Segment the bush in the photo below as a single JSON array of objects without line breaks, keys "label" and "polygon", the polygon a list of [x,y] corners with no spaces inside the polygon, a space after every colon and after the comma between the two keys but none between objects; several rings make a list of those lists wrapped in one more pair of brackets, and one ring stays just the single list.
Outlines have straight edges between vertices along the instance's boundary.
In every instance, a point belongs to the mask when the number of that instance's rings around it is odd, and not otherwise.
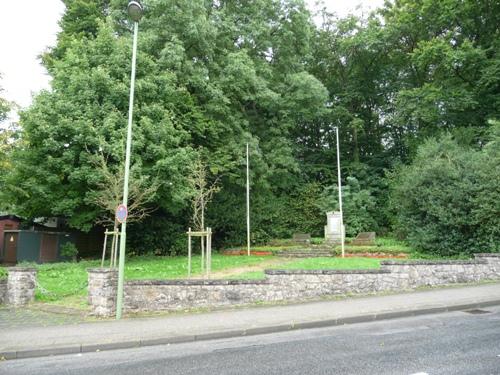
[{"label": "bush", "polygon": [[7,269],[3,267],[0,267],[0,280],[7,278],[8,274]]},{"label": "bush", "polygon": [[304,185],[297,190],[291,197],[288,204],[288,214],[283,218],[287,220],[287,225],[293,233],[308,233],[313,236],[324,236],[324,226],[326,223],[326,218],[325,211],[321,210],[317,203],[321,195],[323,188],[319,183],[312,182]]},{"label": "bush", "polygon": [[[359,232],[374,231],[378,231],[378,225],[375,219],[376,215],[376,201],[369,189],[362,189],[357,179],[353,177],[347,177],[347,184],[342,187],[342,197],[344,220],[347,237],[355,237]],[[338,190],[337,185],[333,185],[326,188],[318,202],[318,206],[325,212],[328,211],[339,210],[338,197]]]},{"label": "bush", "polygon": [[137,255],[144,255],[148,254],[153,255],[182,255],[187,254],[187,237],[185,233],[187,231],[189,224],[185,223],[174,222],[175,219],[161,212],[155,212],[149,216],[142,222],[134,223],[130,226],[131,230],[127,238],[130,247],[127,253],[133,253]]},{"label": "bush", "polygon": [[65,242],[61,247],[61,248],[60,252],[61,256],[74,259],[77,255],[78,254],[78,250],[74,243],[70,242]]},{"label": "bush", "polygon": [[394,215],[394,229],[407,239],[412,246],[425,253],[445,256],[486,252],[499,251],[500,224],[500,164],[498,136],[480,151],[459,146],[449,135],[440,140],[430,140],[421,146],[412,165],[402,167],[392,176],[391,189],[391,209]]}]

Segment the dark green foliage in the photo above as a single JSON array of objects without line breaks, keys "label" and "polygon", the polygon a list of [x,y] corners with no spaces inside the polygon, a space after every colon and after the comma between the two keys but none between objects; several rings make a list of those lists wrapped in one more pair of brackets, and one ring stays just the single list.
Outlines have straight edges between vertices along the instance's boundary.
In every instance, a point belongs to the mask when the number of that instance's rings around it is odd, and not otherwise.
[{"label": "dark green foliage", "polygon": [[286,223],[288,228],[294,233],[308,233],[316,237],[324,237],[324,230],[323,228],[326,222],[326,218],[325,211],[321,210],[317,203],[323,190],[322,186],[318,183],[307,183],[300,188],[292,195],[291,195],[288,203],[289,207],[285,211],[287,220]]},{"label": "dark green foliage", "polygon": [[[359,232],[378,231],[378,225],[376,219],[377,212],[376,207],[376,201],[370,190],[361,187],[358,180],[353,177],[347,177],[347,184],[342,187],[342,198],[344,222],[347,237],[355,237]],[[338,195],[338,190],[337,185],[333,185],[326,188],[323,192],[321,197],[318,201],[318,205],[323,212],[330,211],[339,210]]]},{"label": "dark green foliage", "polygon": [[450,255],[469,254],[475,252],[494,252],[500,250],[500,139],[497,135],[483,150],[476,150],[459,146],[449,135],[438,141],[431,139],[420,147],[413,165],[401,167],[397,174],[393,176],[391,202],[396,221],[394,227],[405,236],[413,247],[424,252],[439,255]]},{"label": "dark green foliage", "polygon": [[61,256],[71,258],[75,258],[78,253],[78,250],[74,243],[70,242],[67,242],[61,246],[60,251]]},{"label": "dark green foliage", "polygon": [[[401,218],[412,217],[416,207],[402,200],[389,211],[386,174],[397,165],[411,163],[424,139],[450,132],[461,146],[484,150],[468,158],[457,158],[457,170],[434,171],[446,192],[445,176],[469,193],[456,193],[467,209],[440,210],[424,215],[426,226],[446,222],[452,239],[474,232],[474,241],[459,245],[469,249],[481,241],[483,248],[495,245],[495,177],[486,179],[495,170],[493,146],[486,147],[491,120],[500,115],[499,3],[486,0],[399,0],[386,3],[376,15],[340,18],[324,13],[322,26],[315,26],[302,0],[205,1],[201,0],[144,0],[146,14],[140,23],[134,115],[132,162],[140,180],[162,182],[149,206],[154,210],[146,222],[129,226],[130,249],[138,253],[178,254],[185,252],[185,232],[189,224],[189,167],[202,147],[209,172],[220,177],[221,189],[207,213],[207,225],[214,229],[216,245],[246,242],[244,144],[251,144],[252,241],[259,244],[273,237],[289,237],[296,231],[322,236],[326,213],[315,204],[324,188],[336,184],[336,143],[334,127],[339,127],[342,174],[346,186],[344,206],[348,235],[364,230],[387,231],[391,215],[398,216],[397,230],[406,234],[411,226]],[[31,107],[22,112],[16,143],[0,149],[0,205],[26,218],[64,216],[72,227],[88,230],[104,212],[91,199],[102,180],[92,161],[101,151],[113,171],[122,168],[129,90],[132,26],[126,15],[126,2],[119,0],[64,0],[66,8],[56,46],[43,55],[42,61],[52,77],[52,90],[39,93]],[[471,229],[460,226],[456,235],[451,221],[464,222],[464,212],[476,223]],[[0,100],[0,119],[5,116],[6,102]],[[448,249],[457,248],[451,239],[443,239]],[[475,173],[463,171],[467,162]],[[2,131],[1,139],[14,138]],[[325,195],[336,196],[331,188]]]},{"label": "dark green foliage", "polygon": [[[208,166],[212,173],[223,177],[221,200],[232,201],[244,183],[243,156],[246,142],[250,143],[252,151],[252,188],[259,193],[254,211],[260,211],[259,201],[282,199],[297,186],[295,175],[300,171],[293,154],[291,131],[302,121],[309,120],[324,111],[327,93],[322,83],[306,71],[304,61],[308,54],[313,25],[302,1],[266,1],[208,3],[200,0],[178,1],[161,0],[144,3],[148,13],[140,24],[138,48],[132,153],[132,161],[144,181],[159,179],[161,185],[150,205],[160,210],[153,212],[149,227],[159,226],[155,231],[136,226],[138,233],[131,234],[132,248],[140,252],[169,252],[179,235],[187,229],[186,215],[190,216],[187,178],[198,147],[206,150]],[[76,0],[68,1],[57,46],[44,57],[52,77],[52,91],[43,92],[35,98],[33,105],[21,114],[23,147],[15,151],[16,166],[6,179],[2,194],[15,205],[17,213],[25,217],[67,216],[71,227],[88,230],[102,214],[102,209],[92,203],[92,193],[102,180],[91,162],[101,151],[112,169],[121,168],[127,115],[131,49],[130,25],[126,19],[124,2],[112,1],[87,2]],[[254,223],[256,241],[268,236],[268,229],[282,210],[275,207],[261,209],[270,212]],[[235,224],[225,225],[222,217],[229,211],[222,211],[209,225],[233,238]],[[245,205],[232,204],[230,210],[241,211]],[[168,238],[159,240],[158,233]]]},{"label": "dark green foliage", "polygon": [[[187,231],[188,221],[182,222],[164,213],[156,213],[148,217],[144,221],[137,223],[133,223],[130,227],[128,241],[131,251],[138,255],[146,254],[163,255],[182,255],[187,254],[187,235],[184,233]],[[186,213],[186,218],[190,217]]]}]

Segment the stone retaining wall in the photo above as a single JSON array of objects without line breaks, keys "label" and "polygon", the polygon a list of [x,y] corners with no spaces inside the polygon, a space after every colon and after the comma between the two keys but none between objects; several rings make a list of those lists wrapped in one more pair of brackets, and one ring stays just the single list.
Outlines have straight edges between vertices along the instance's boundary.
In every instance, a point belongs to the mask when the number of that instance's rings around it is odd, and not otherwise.
[{"label": "stone retaining wall", "polygon": [[[477,254],[475,260],[439,261],[381,261],[381,269],[371,270],[265,270],[266,280],[142,280],[126,281],[124,288],[124,312],[179,310],[193,308],[238,305],[260,302],[292,301],[336,295],[376,293],[382,291],[413,289],[419,287],[500,279],[500,254]],[[109,316],[114,314],[117,283],[117,271],[108,269],[91,269],[89,273],[89,301],[94,315]]]},{"label": "stone retaining wall", "polygon": [[0,282],[0,305],[6,303],[7,297],[7,279],[1,279]]},{"label": "stone retaining wall", "polygon": [[36,282],[36,269],[23,267],[10,267],[8,270],[7,293],[7,304],[14,306],[22,306],[34,301]]},{"label": "stone retaining wall", "polygon": [[0,304],[5,304],[18,307],[18,306],[22,306],[34,301],[36,282],[36,269],[24,267],[10,267],[8,270],[8,278],[0,281]]}]

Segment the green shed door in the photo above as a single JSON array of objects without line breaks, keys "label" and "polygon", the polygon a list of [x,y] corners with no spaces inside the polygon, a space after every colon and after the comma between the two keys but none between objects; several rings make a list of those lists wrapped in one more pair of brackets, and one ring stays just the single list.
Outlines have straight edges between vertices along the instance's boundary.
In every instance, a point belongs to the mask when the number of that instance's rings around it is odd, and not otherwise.
[{"label": "green shed door", "polygon": [[19,262],[23,261],[34,262],[39,262],[40,248],[40,234],[36,232],[28,231],[20,231],[17,249],[17,261]]}]

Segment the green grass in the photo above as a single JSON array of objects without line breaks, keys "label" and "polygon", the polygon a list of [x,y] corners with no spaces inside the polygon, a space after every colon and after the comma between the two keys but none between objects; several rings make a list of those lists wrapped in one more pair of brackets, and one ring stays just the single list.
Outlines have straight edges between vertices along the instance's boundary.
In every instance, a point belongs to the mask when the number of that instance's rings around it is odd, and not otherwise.
[{"label": "green grass", "polygon": [[[76,307],[85,307],[87,294],[87,268],[100,267],[100,260],[75,262],[41,264],[22,264],[36,267],[38,271],[37,281],[40,286],[36,291],[36,300],[42,302],[56,303]],[[134,279],[174,279],[187,277],[187,256],[170,257],[142,256],[127,259],[125,269],[125,278],[129,280]],[[379,268],[381,259],[375,259],[356,257],[354,258],[307,258],[294,261],[285,261],[266,268],[285,269],[368,269]],[[396,253],[404,252],[409,254],[412,259],[442,259],[438,257],[421,254],[414,251],[402,242],[389,238],[377,238],[376,246],[366,247],[347,247],[347,251]],[[213,253],[212,260],[212,272],[257,265],[271,258],[267,256],[225,256]],[[264,278],[263,270],[229,275],[228,278],[258,279]],[[305,247],[298,245],[291,246],[261,246],[251,248],[255,250],[267,250],[274,251],[284,249],[301,249]],[[201,257],[197,255],[192,258],[192,275],[195,276],[201,272]],[[0,267],[0,278],[7,276],[5,270]],[[283,244],[286,240],[277,240]]]},{"label": "green grass", "polygon": [[364,258],[359,258],[355,257],[349,258],[337,258],[320,257],[316,258],[305,258],[279,266],[272,268],[289,269],[304,269],[308,270],[319,269],[376,269],[380,267],[380,259]]},{"label": "green grass", "polygon": [[[275,265],[265,268],[272,269],[303,269],[307,270],[324,269],[376,269],[380,268],[380,259],[364,258],[356,258],[358,257],[345,258],[317,257],[319,258],[307,258]],[[242,273],[228,276],[227,279],[264,279],[265,277],[264,270],[260,271],[255,271]]]},{"label": "green grass", "polygon": [[[288,244],[278,245],[271,244],[267,245],[252,246],[250,251],[263,251],[276,252],[284,250],[304,249],[304,245]],[[248,247],[244,246],[239,246],[241,247],[232,247],[226,250],[231,250],[246,251]]]},{"label": "green grass", "polygon": [[[168,279],[183,278],[187,277],[187,256],[180,257],[146,257],[134,258],[128,261],[125,270],[125,275],[126,279]],[[212,258],[211,270],[214,272],[226,269],[253,265],[258,264],[270,258],[268,256],[253,256],[249,257],[241,256],[225,256],[213,253]],[[192,261],[192,271],[193,275],[201,273],[201,256],[193,256]]]},{"label": "green grass", "polygon": [[86,285],[88,276],[87,275],[86,269],[100,266],[100,261],[82,261],[78,263],[63,262],[59,263],[35,264],[29,264],[38,269],[37,277],[37,281],[40,286],[36,290],[35,297],[37,301],[49,302],[62,300],[68,297],[77,296],[83,297],[87,295],[87,290]]},{"label": "green grass", "polygon": [[406,242],[392,238],[393,237],[376,237],[375,242],[376,246],[385,250],[385,249],[393,251],[398,251],[404,253],[409,253],[413,251],[413,250]]},{"label": "green grass", "polygon": [[[21,265],[35,267],[38,271],[37,279],[39,286],[36,290],[35,296],[37,301],[48,302],[66,302],[77,307],[85,305],[85,298],[87,294],[87,268],[100,267],[100,260],[82,261],[78,263],[65,262],[57,263],[37,264],[25,263]],[[135,257],[127,259],[125,267],[125,279],[171,279],[187,277],[187,256],[171,257],[161,257],[149,256],[147,257]],[[214,272],[229,268],[233,268],[257,264],[269,258],[265,256],[254,256],[250,257],[238,256],[225,256],[212,254],[212,271]],[[192,275],[201,273],[201,259],[199,255],[192,258]]]},{"label": "green grass", "polygon": [[422,253],[418,251],[413,251],[410,255],[409,259],[420,260],[469,260],[474,257],[473,256],[468,254],[462,254],[450,256],[444,256],[433,254]]},{"label": "green grass", "polygon": [[0,265],[0,280],[5,279],[6,279],[8,275],[7,271],[5,267],[1,267]]},{"label": "green grass", "polygon": [[[345,250],[350,253],[375,253],[398,254],[403,253],[410,254],[414,252],[414,250],[404,242],[390,237],[377,237],[373,246],[351,246],[347,243],[345,246]],[[311,247],[324,245],[324,239],[320,238],[312,238],[310,244],[314,246],[302,245],[298,245],[291,240],[293,239],[275,239],[270,241],[267,245],[254,246],[250,249],[254,251],[269,251],[273,253],[284,250],[303,250]],[[337,245],[331,247],[335,249],[335,253],[340,253],[341,245]],[[233,247],[231,250],[246,250],[246,247]],[[346,239],[347,242],[353,239]]]}]

